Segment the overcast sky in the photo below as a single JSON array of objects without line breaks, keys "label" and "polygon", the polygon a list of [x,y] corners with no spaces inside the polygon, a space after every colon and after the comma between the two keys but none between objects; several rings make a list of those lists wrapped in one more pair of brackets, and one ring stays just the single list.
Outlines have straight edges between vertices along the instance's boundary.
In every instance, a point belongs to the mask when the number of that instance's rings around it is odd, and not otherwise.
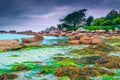
[{"label": "overcast sky", "polygon": [[69,13],[75,11],[85,8],[87,8],[88,9],[87,14],[87,16],[91,15],[95,17],[95,18],[98,17],[105,16],[111,9],[120,10],[120,0],[0,0],[0,30],[18,30],[16,31],[28,30],[39,31],[51,26],[55,26],[59,23],[59,19],[63,18],[65,16]]}]

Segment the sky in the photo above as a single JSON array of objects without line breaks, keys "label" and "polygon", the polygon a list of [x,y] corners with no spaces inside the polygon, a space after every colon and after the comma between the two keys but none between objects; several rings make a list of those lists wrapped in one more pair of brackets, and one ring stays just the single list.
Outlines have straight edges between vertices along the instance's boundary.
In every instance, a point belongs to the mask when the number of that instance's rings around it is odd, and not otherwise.
[{"label": "sky", "polygon": [[56,26],[60,23],[59,20],[66,16],[68,14],[75,11],[82,9],[88,9],[86,16],[91,16],[91,15],[95,17],[96,18],[103,17],[101,16],[106,16],[106,15],[110,10],[114,9],[120,11],[120,0],[0,0],[0,30],[4,30],[8,31],[11,30],[24,31],[26,30],[39,31],[43,30],[51,26]]}]

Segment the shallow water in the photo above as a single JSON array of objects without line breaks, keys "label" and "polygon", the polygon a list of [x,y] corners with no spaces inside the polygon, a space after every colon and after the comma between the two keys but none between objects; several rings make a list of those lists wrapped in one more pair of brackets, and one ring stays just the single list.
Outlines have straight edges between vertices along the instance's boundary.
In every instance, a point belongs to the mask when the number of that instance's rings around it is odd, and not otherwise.
[{"label": "shallow water", "polygon": [[[87,46],[88,45],[81,45],[79,46],[72,46],[62,47],[58,46],[51,48],[42,48],[30,50],[22,51],[12,51],[4,52],[0,53],[0,69],[10,69],[11,67],[10,65],[17,63],[20,63],[28,61],[38,61],[42,62],[41,65],[50,65],[52,60],[51,58],[55,56],[57,54],[64,54],[64,57],[81,57],[77,55],[75,56],[71,56],[73,55],[68,54],[71,49],[79,49],[77,48],[81,49]],[[38,79],[40,80],[45,78],[45,79],[49,80],[49,79],[53,80],[57,80],[57,78],[52,74],[38,76],[34,75],[36,73],[40,71],[38,70],[31,70],[33,71],[21,72],[16,73],[20,75],[19,76],[16,80],[38,80]],[[17,57],[12,57],[12,55],[17,55]]]},{"label": "shallow water", "polygon": [[[44,38],[44,40],[40,40],[39,43],[42,44],[52,45],[53,44],[58,44],[62,41],[65,41],[69,39],[68,37],[64,36],[57,36],[59,37],[55,36],[43,36]],[[34,36],[32,35],[18,34],[0,34],[0,40],[13,39],[18,39],[21,43],[21,39],[24,38],[29,38]]]},{"label": "shallow water", "polygon": [[40,40],[39,43],[42,44],[52,45],[53,44],[58,44],[63,41],[65,41],[69,39],[67,36],[43,36],[44,38],[44,40]]},{"label": "shallow water", "polygon": [[33,37],[33,35],[29,35],[21,34],[0,34],[0,40],[13,39],[19,39],[17,40],[21,41],[21,38],[28,38]]}]

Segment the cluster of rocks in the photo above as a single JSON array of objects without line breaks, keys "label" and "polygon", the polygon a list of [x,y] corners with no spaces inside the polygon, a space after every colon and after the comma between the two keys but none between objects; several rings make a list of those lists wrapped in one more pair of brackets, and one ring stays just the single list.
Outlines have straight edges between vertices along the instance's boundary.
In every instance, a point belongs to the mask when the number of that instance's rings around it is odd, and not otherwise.
[{"label": "cluster of rocks", "polygon": [[14,50],[19,49],[25,46],[39,46],[41,45],[37,42],[40,40],[43,40],[44,39],[42,35],[38,34],[35,34],[34,37],[30,38],[22,38],[22,44],[20,44],[18,39],[8,40],[0,40],[0,50],[5,51],[10,50]]},{"label": "cluster of rocks", "polygon": [[34,37],[30,38],[22,38],[22,42],[24,46],[39,46],[41,45],[37,42],[40,40],[43,40],[44,39],[42,35],[40,34],[35,34]]},{"label": "cluster of rocks", "polygon": [[70,36],[68,43],[73,44],[103,44],[104,42],[100,36],[99,35],[95,35],[83,33],[78,33],[80,34],[77,34]]},{"label": "cluster of rocks", "polygon": [[48,31],[50,32],[46,31],[39,32],[43,35],[50,36],[70,36],[81,33],[94,34],[101,34],[99,35],[107,37],[116,36],[120,36],[119,32],[120,34],[120,31],[113,31],[111,30],[107,31],[103,30],[99,30],[89,31],[90,30],[86,31],[88,30],[84,31],[78,31],[80,30],[76,31],[66,31],[58,30],[56,31],[52,30],[54,31]]}]

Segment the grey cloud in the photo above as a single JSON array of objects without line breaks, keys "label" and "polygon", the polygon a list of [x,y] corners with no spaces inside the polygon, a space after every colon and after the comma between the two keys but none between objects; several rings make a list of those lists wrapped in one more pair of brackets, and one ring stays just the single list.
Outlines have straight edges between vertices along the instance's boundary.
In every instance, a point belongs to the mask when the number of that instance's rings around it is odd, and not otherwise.
[{"label": "grey cloud", "polygon": [[63,17],[69,13],[70,12],[84,8],[87,8],[88,10],[88,15],[92,15],[96,17],[98,17],[106,15],[106,11],[107,12],[112,9],[116,9],[118,10],[120,9],[119,4],[120,4],[120,0],[0,0],[0,29],[4,27],[2,26],[6,26],[3,28],[7,29],[7,27],[12,28],[10,29],[14,28],[10,25],[14,25],[15,28],[15,26],[17,27],[18,25],[20,29],[23,29],[19,26],[29,26],[33,27],[35,26],[40,27],[41,25],[41,29],[43,26],[47,26],[56,25],[58,23],[59,19]]}]

